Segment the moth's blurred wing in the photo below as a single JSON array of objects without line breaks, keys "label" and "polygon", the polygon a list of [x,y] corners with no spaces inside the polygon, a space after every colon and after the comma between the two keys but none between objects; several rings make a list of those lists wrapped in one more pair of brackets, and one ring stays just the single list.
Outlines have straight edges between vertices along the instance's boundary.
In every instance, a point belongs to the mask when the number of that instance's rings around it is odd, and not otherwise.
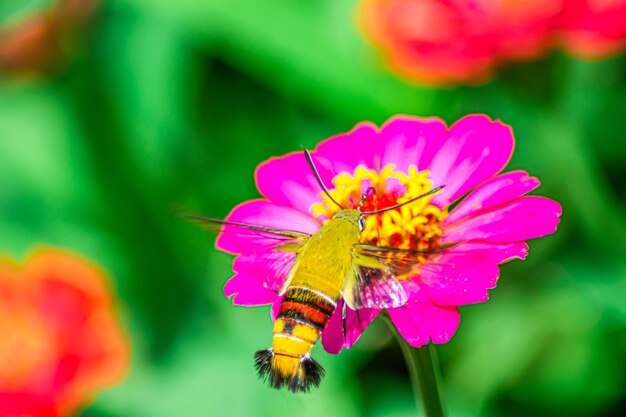
[{"label": "moth's blurred wing", "polygon": [[[226,233],[233,233],[247,236],[258,237],[259,241],[264,242],[262,252],[258,253],[258,262],[263,262],[273,270],[275,274],[284,277],[278,291],[278,295],[284,294],[293,276],[293,271],[295,270],[299,260],[298,254],[311,235],[302,232],[271,228],[243,223],[226,221],[219,219],[195,215],[187,215],[186,217],[208,230],[215,232]],[[295,259],[291,254],[296,253]]]},{"label": "moth's blurred wing", "polygon": [[231,233],[248,236],[258,236],[259,239],[269,239],[275,242],[269,246],[279,249],[283,245],[283,250],[291,252],[297,252],[297,246],[305,242],[311,235],[307,233],[289,230],[271,228],[244,223],[232,222],[220,219],[207,217],[196,215],[185,215],[186,218],[204,228],[215,233]]},{"label": "moth's blurred wing", "polygon": [[408,273],[415,269],[416,266],[423,264],[425,256],[440,254],[446,251],[451,250],[460,243],[442,245],[434,249],[428,249],[424,250],[411,248],[407,249],[391,247],[385,247],[360,243],[355,246],[355,251],[363,256],[372,258],[389,268],[396,276]]},{"label": "moth's blurred wing", "polygon": [[402,285],[397,279],[392,269],[374,257],[371,257],[355,249],[353,253],[353,266],[352,271],[346,279],[342,295],[348,307],[354,310],[361,308],[375,308],[379,309],[400,307],[406,303],[408,299],[407,295]]}]

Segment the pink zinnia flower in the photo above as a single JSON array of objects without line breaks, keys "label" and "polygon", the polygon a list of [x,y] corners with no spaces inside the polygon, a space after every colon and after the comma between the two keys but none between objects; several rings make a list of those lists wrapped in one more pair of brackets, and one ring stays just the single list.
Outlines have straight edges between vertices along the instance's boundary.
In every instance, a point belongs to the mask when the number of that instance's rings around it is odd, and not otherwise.
[{"label": "pink zinnia flower", "polygon": [[[324,183],[330,188],[331,195],[345,207],[355,207],[363,191],[371,185],[376,188],[376,204],[371,195],[366,202],[365,210],[381,209],[409,199],[440,185],[446,185],[441,192],[391,211],[369,216],[361,237],[361,241],[382,246],[443,250],[419,257],[410,272],[397,277],[408,296],[408,302],[400,307],[389,309],[389,314],[398,331],[412,346],[419,347],[430,342],[445,343],[454,335],[460,320],[458,306],[486,301],[499,276],[499,264],[515,258],[525,259],[528,247],[525,241],[555,232],[561,211],[559,204],[547,198],[525,195],[539,186],[539,181],[522,170],[499,174],[510,159],[515,143],[510,127],[480,114],[465,117],[449,127],[440,119],[396,116],[379,128],[370,123],[359,124],[351,132],[335,136],[320,143],[312,154]],[[313,234],[338,210],[321,191],[301,151],[265,161],[256,171],[257,187],[264,198],[245,202],[234,209],[227,217],[228,221],[292,230]],[[224,292],[235,304],[247,306],[274,304],[274,313],[280,302],[277,293],[294,260],[295,254],[270,250],[274,243],[266,236],[254,234],[221,233],[216,245],[220,249],[237,255],[233,267],[235,274],[225,285]],[[381,312],[377,309],[359,309],[359,317],[353,310],[348,310],[345,338],[342,329],[341,308],[337,307],[322,335],[322,344],[328,352],[337,353],[344,347],[351,347],[368,324]]]}]

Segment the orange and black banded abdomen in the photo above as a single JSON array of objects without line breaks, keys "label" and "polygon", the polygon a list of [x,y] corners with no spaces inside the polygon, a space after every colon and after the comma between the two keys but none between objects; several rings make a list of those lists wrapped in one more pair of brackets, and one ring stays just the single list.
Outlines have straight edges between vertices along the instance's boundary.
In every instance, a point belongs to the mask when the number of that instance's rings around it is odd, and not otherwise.
[{"label": "orange and black banded abdomen", "polygon": [[[303,287],[289,287],[279,309],[278,319],[282,319],[285,323],[285,331],[291,331],[299,325],[304,325],[316,330],[319,334],[325,327],[336,306],[336,302],[333,301],[328,297],[314,290]],[[314,343],[316,340],[310,340]]]},{"label": "orange and black banded abdomen", "polygon": [[[275,355],[293,358],[302,358],[309,354],[310,350],[319,338],[321,333],[326,326],[337,304],[332,299],[317,291],[304,287],[294,286],[288,288],[280,307],[273,331],[273,340],[272,349]],[[284,376],[297,371],[287,361],[278,361],[279,370]]]},{"label": "orange and black banded abdomen", "polygon": [[268,379],[272,387],[277,388],[286,385],[293,392],[306,392],[313,386],[318,386],[324,374],[323,368],[309,356],[310,351],[321,335],[336,307],[336,300],[318,291],[300,286],[292,286],[287,289],[285,296],[280,306],[278,316],[274,325],[272,349],[258,351],[255,355],[255,365],[260,376],[264,379]]}]

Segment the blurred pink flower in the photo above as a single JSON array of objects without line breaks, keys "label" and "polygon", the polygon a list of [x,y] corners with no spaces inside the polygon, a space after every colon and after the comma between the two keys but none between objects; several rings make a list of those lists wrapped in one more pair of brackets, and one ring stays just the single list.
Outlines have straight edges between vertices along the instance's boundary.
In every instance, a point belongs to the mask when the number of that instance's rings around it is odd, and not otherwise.
[{"label": "blurred pink flower", "polygon": [[565,0],[558,27],[559,31],[560,42],[565,49],[572,54],[584,58],[601,58],[622,51],[626,48],[626,0]]},{"label": "blurred pink flower", "polygon": [[480,83],[490,78],[495,67],[506,62],[534,59],[544,55],[557,41],[567,50],[581,57],[599,57],[615,52],[624,47],[626,35],[626,0],[364,0],[360,12],[360,21],[366,36],[383,50],[384,58],[392,69],[409,79],[429,84],[470,83]]},{"label": "blurred pink flower", "polygon": [[534,58],[541,55],[549,45],[552,23],[561,0],[477,0],[473,1],[451,0],[364,0],[361,11],[361,22],[366,35],[374,43],[382,47],[386,59],[394,70],[409,78],[428,83],[481,82],[490,76],[496,64],[504,58],[519,60]]},{"label": "blurred pink flower", "polygon": [[30,256],[24,266],[19,267],[7,259],[0,260],[0,356],[0,416],[57,417],[75,415],[79,407],[84,406],[103,388],[119,382],[129,366],[129,348],[126,338],[114,316],[110,292],[104,272],[97,266],[71,253],[52,249],[44,249]]},{"label": "blurred pink flower", "polygon": [[[403,337],[412,345],[418,347],[430,342],[445,343],[455,334],[460,318],[457,306],[486,301],[499,276],[498,264],[516,258],[525,259],[528,248],[524,240],[540,237],[554,232],[561,213],[560,205],[546,197],[524,196],[539,186],[539,181],[522,170],[499,174],[511,157],[515,140],[510,127],[481,115],[466,116],[450,127],[438,118],[394,117],[380,128],[370,123],[359,124],[351,132],[335,136],[320,143],[312,154],[324,183],[328,185],[334,198],[345,207],[356,207],[362,192],[369,186],[376,187],[377,208],[388,207],[441,185],[445,185],[443,191],[400,208],[369,217],[361,237],[363,242],[386,246],[433,249],[452,242],[458,245],[423,257],[409,273],[398,277],[409,297],[405,305],[389,310],[389,315]],[[245,202],[234,209],[226,219],[230,221],[314,233],[338,211],[321,191],[301,152],[267,160],[256,171],[257,187],[264,198]],[[233,265],[235,275],[225,284],[224,292],[235,304],[249,306],[273,303],[275,313],[280,303],[277,293],[296,255],[271,250],[272,242],[267,236],[223,232],[215,245],[220,249],[237,255]],[[348,310],[345,340],[342,331],[341,308],[337,307],[322,335],[322,343],[327,351],[337,353],[344,347],[351,347],[364,329],[381,311],[376,309],[359,309],[360,321],[354,311]],[[363,210],[373,210],[371,195]]]}]

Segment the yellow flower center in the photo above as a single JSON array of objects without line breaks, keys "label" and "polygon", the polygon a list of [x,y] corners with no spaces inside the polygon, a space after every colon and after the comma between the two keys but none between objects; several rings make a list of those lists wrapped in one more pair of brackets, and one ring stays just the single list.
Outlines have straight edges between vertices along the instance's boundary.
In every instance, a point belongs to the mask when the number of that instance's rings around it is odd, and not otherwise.
[{"label": "yellow flower center", "polygon": [[[361,242],[381,246],[427,250],[435,249],[443,233],[440,225],[447,215],[447,211],[431,204],[432,194],[395,209],[372,215],[366,216],[366,226],[361,235]],[[428,178],[429,174],[427,170],[418,172],[415,167],[410,167],[408,174],[396,171],[394,165],[387,165],[379,172],[359,166],[355,169],[354,174],[342,173],[333,178],[332,182],[335,188],[329,192],[333,198],[345,208],[357,208],[362,196],[364,185],[373,187],[376,191],[368,196],[361,211],[375,211],[405,202],[433,189],[433,184]],[[322,202],[311,205],[311,211],[315,217],[327,222],[340,210],[325,194],[321,192]],[[427,256],[419,256],[418,260],[423,262]]]}]

